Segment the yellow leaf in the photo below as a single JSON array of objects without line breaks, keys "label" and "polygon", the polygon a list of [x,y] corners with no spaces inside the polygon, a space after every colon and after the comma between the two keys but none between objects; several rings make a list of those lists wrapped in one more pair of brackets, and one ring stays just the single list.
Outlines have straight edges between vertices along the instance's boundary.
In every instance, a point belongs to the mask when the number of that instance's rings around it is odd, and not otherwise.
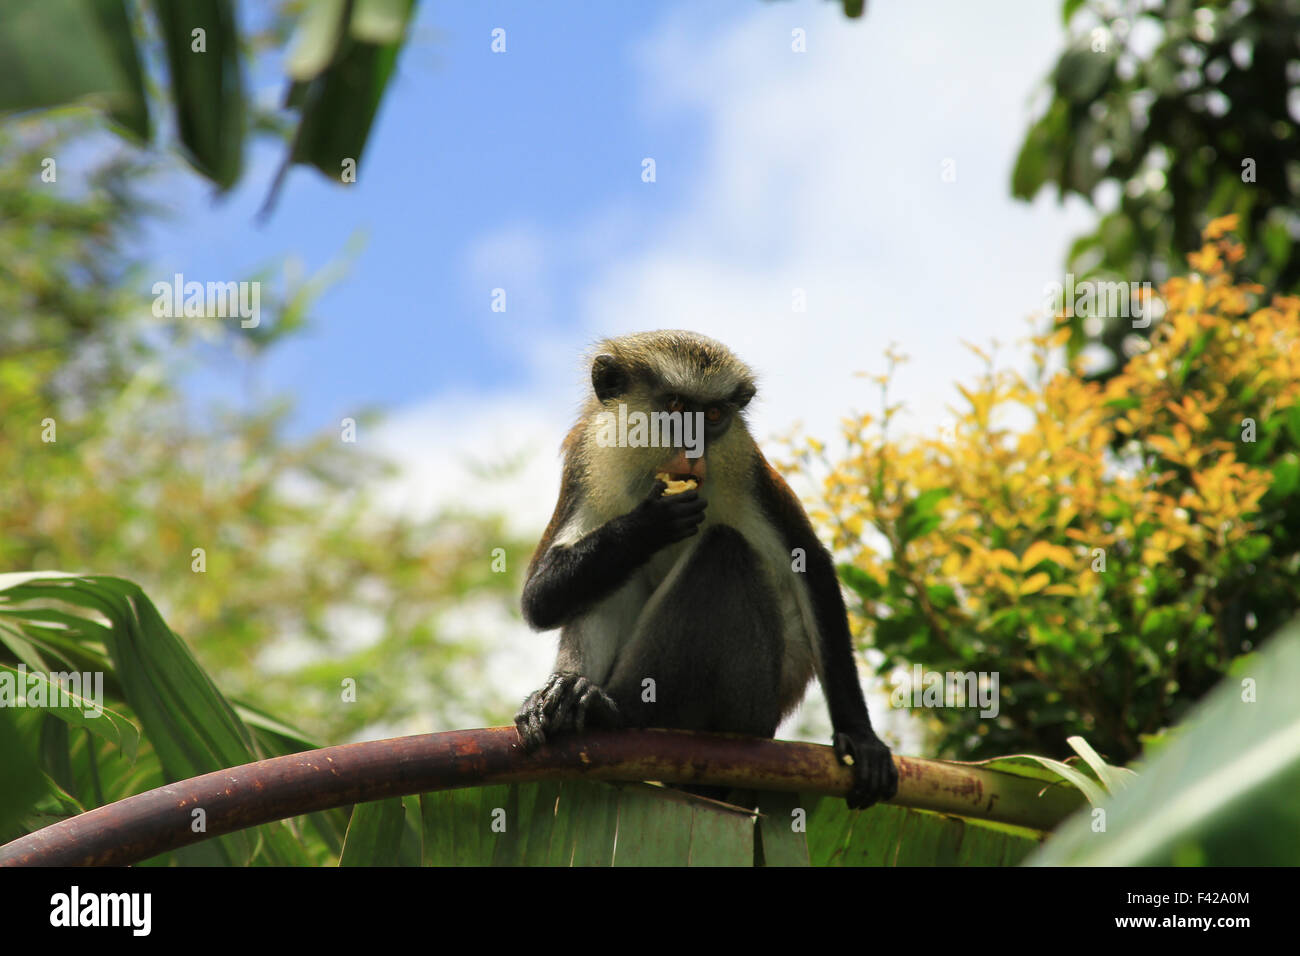
[{"label": "yellow leaf", "polygon": [[1013,553],[1004,549],[998,549],[988,553],[987,559],[990,564],[995,567],[1015,570],[1019,568],[1019,561]]},{"label": "yellow leaf", "polygon": [[1037,542],[1028,549],[1022,559],[1021,566],[1021,571],[1028,571],[1044,560],[1050,560],[1063,567],[1071,567],[1074,562],[1074,553],[1067,548],[1050,542]]},{"label": "yellow leaf", "polygon": [[1052,585],[1043,589],[1043,594],[1059,595],[1066,596],[1074,596],[1078,593],[1076,587],[1070,584],[1063,583]]},{"label": "yellow leaf", "polygon": [[1236,230],[1238,223],[1238,215],[1230,214],[1211,220],[1206,226],[1203,234],[1206,240],[1217,239],[1227,232]]},{"label": "yellow leaf", "polygon": [[1048,541],[1038,541],[1031,545],[1025,552],[1020,561],[1020,567],[1021,571],[1027,571],[1049,557],[1054,546]]},{"label": "yellow leaf", "polygon": [[1178,461],[1180,457],[1178,445],[1171,439],[1165,436],[1159,435],[1152,435],[1147,438],[1148,444],[1165,457],[1171,460]]},{"label": "yellow leaf", "polygon": [[1019,589],[1019,594],[1024,595],[1032,594],[1042,589],[1050,582],[1050,577],[1047,573],[1039,572],[1026,579]]}]

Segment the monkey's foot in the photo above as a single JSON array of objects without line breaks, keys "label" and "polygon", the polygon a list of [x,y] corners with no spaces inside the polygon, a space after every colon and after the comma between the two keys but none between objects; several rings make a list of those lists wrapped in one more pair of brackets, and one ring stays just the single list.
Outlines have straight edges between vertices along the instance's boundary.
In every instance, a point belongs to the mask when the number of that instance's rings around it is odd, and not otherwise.
[{"label": "monkey's foot", "polygon": [[862,809],[881,801],[889,800],[896,795],[898,784],[898,774],[889,749],[872,731],[851,733],[836,733],[834,741],[834,751],[842,763],[850,764],[855,782],[846,797],[849,808]]},{"label": "monkey's foot", "polygon": [[530,751],[545,743],[548,737],[559,733],[580,732],[589,725],[615,727],[620,723],[618,708],[612,699],[598,686],[582,675],[557,673],[552,675],[544,687],[530,695],[515,716],[515,722],[523,748]]}]

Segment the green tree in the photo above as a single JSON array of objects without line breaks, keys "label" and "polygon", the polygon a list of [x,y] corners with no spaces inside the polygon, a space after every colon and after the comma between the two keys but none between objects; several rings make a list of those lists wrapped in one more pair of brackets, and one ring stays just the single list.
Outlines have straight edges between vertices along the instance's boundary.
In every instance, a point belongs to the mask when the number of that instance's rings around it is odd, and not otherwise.
[{"label": "green tree", "polygon": [[[140,146],[152,142],[161,100],[173,113],[179,150],[190,166],[225,192],[242,176],[245,141],[250,133],[272,133],[289,138],[288,154],[268,200],[268,207],[289,164],[308,164],[336,181],[353,182],[372,125],[402,47],[415,9],[415,0],[284,0],[252,14],[256,24],[241,30],[235,0],[196,0],[142,4],[120,0],[4,0],[0,47],[0,114],[79,103],[98,107],[122,136]],[[281,48],[292,34],[286,55],[286,91],[282,110],[258,108],[245,93],[244,71],[249,58],[268,48]],[[145,65],[165,61],[167,82],[159,83]],[[151,99],[150,86],[165,94]]]},{"label": "green tree", "polygon": [[898,705],[917,708],[938,734],[942,752],[969,758],[1020,752],[1065,755],[1068,737],[1078,734],[1117,763],[1137,757],[1145,739],[1180,720],[1238,658],[1300,611],[1300,296],[1270,296],[1234,271],[1246,252],[1229,234],[1233,216],[1209,224],[1205,248],[1189,257],[1191,269],[1162,285],[1169,311],[1144,350],[1107,382],[1085,381],[1075,368],[1052,369],[1068,330],[1037,336],[1031,356],[1038,374],[1028,376],[982,352],[989,369],[977,382],[957,387],[964,401],[950,431],[935,437],[896,438],[887,427],[898,406],[846,421],[844,453],[832,458],[817,441],[799,450],[796,464],[806,467],[818,456],[825,471],[825,507],[812,515],[826,524],[838,551],[849,558],[841,577],[862,600],[854,610],[858,625],[885,656],[882,673],[919,664],[932,674],[998,675],[998,695],[972,703],[972,687],[931,684],[910,689],[901,680]]},{"label": "green tree", "polygon": [[[323,740],[337,741],[375,724],[446,727],[474,715],[499,720],[515,702],[493,698],[482,682],[461,687],[451,665],[481,661],[488,640],[444,637],[439,612],[476,595],[512,612],[528,543],[509,536],[498,519],[446,514],[425,521],[383,514],[365,488],[390,466],[333,432],[293,441],[284,435],[285,400],[248,409],[191,409],[177,384],[193,322],[158,319],[149,311],[143,262],[130,250],[148,208],[137,195],[150,169],[136,153],[110,156],[80,183],[40,181],[41,158],[62,153],[87,130],[79,120],[0,127],[0,340],[0,569],[51,569],[129,576],[147,586],[204,663],[234,695],[301,725]],[[310,306],[313,286],[286,288],[272,281],[254,356],[282,346]],[[299,649],[289,665],[268,673],[265,655],[290,643]],[[359,684],[356,704],[340,702],[340,684],[348,676]],[[492,549],[504,547],[509,573],[492,573]],[[359,646],[354,631],[360,618],[379,636]],[[203,548],[204,571],[196,571],[194,548]],[[363,432],[375,418],[360,416]]]},{"label": "green tree", "polygon": [[[1246,272],[1282,293],[1300,288],[1300,161],[1296,160],[1300,136],[1300,0],[1256,0],[1249,2],[1170,0],[1116,0],[1106,3],[1065,0],[1063,8],[1070,38],[1049,79],[1051,96],[1045,111],[1027,132],[1012,175],[1013,194],[1027,200],[1052,183],[1061,198],[1073,193],[1096,205],[1106,184],[1119,194],[1115,205],[1104,210],[1094,231],[1075,240],[1065,266],[1080,280],[1161,282],[1179,271],[1185,255],[1198,247],[1200,230],[1214,217],[1236,213],[1248,253]],[[1125,362],[1124,341],[1128,335],[1150,333],[1109,315],[1095,339],[1114,357],[1111,375]],[[1093,339],[1085,330],[1085,315],[1065,319],[1072,331],[1069,350],[1076,354]]]}]

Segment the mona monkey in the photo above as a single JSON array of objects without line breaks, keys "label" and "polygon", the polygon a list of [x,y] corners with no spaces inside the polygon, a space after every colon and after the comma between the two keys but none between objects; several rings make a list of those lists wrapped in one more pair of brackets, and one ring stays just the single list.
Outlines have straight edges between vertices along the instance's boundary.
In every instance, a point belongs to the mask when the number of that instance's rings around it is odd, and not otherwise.
[{"label": "mona monkey", "polygon": [[[896,794],[898,776],[889,750],[872,728],[858,677],[846,612],[831,556],[820,543],[799,500],[758,449],[742,413],[757,391],[753,372],[720,342],[687,331],[655,331],[604,340],[590,363],[592,391],[565,441],[562,486],[554,512],[528,568],[521,606],[526,621],[535,630],[562,629],[554,672],[547,683],[524,702],[515,719],[522,744],[529,751],[555,735],[595,727],[656,727],[773,737],[781,719],[799,704],[815,672],[824,688],[834,729],[834,752],[855,774],[848,806],[864,808]],[[679,413],[702,425],[702,440],[690,447],[611,440],[611,421],[633,421],[637,411],[653,422],[652,413]]]}]

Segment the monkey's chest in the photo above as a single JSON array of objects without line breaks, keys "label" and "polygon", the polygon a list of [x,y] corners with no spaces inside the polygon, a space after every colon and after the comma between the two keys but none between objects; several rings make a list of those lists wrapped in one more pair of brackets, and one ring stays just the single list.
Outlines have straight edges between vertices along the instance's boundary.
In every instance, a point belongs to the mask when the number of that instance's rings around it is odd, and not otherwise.
[{"label": "monkey's chest", "polygon": [[781,543],[761,534],[747,535],[734,525],[715,523],[691,538],[658,553],[643,567],[638,580],[612,603],[613,628],[624,647],[654,645],[697,676],[706,678],[713,664],[728,672],[733,655],[758,656],[773,664],[779,674],[779,703],[783,714],[797,703],[813,673],[812,652],[800,582]]}]

